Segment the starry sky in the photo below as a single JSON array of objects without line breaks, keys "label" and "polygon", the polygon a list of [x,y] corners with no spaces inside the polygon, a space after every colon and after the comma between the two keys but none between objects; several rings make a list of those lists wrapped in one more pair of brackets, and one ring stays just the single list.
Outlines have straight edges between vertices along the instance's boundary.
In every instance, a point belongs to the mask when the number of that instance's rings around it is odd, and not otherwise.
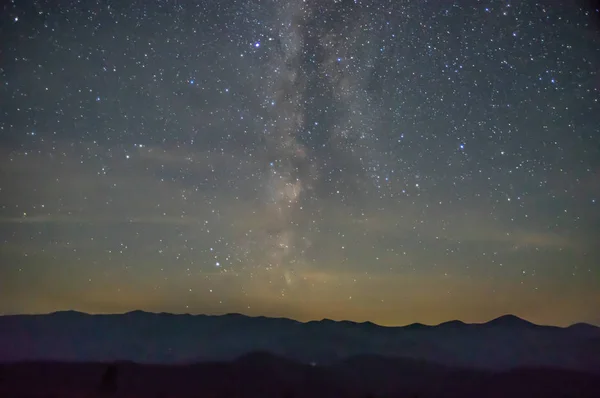
[{"label": "starry sky", "polygon": [[600,324],[600,75],[599,11],[583,2],[534,1],[374,1],[259,0],[11,1],[0,15],[0,314],[39,313],[70,309],[95,313],[125,312],[136,309],[159,312],[283,316],[301,320],[332,318],[400,325],[416,322],[434,324],[453,319],[480,323],[509,312],[538,323],[564,325],[582,321]]}]

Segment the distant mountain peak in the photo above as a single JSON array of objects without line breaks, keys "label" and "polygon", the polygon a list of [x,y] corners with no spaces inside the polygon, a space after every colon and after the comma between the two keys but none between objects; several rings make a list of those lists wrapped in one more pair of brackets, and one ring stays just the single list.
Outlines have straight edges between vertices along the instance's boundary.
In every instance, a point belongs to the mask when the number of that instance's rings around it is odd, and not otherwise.
[{"label": "distant mountain peak", "polygon": [[132,311],[126,312],[125,315],[154,315],[155,313],[148,312],[143,310],[134,310]]},{"label": "distant mountain peak", "polygon": [[459,320],[450,320],[452,321],[443,322],[436,326],[441,327],[455,327],[464,326],[468,325],[464,322]]},{"label": "distant mountain peak", "polygon": [[536,326],[532,323],[517,316],[510,314],[506,314],[492,320],[485,324],[496,326]]},{"label": "distant mountain peak", "polygon": [[597,326],[588,323],[580,322],[581,323],[576,323],[571,325],[567,327],[567,329],[574,330],[578,330],[585,331],[589,330],[590,331],[596,331],[600,328]]},{"label": "distant mountain peak", "polygon": [[82,316],[89,315],[89,314],[82,312],[74,310],[60,310],[62,311],[57,311],[49,314],[49,315],[68,316]]},{"label": "distant mountain peak", "polygon": [[336,321],[328,318],[324,318],[319,321],[319,322],[324,323],[337,323]]},{"label": "distant mountain peak", "polygon": [[378,327],[380,326],[370,321],[366,321],[359,324],[362,325],[369,327]]}]

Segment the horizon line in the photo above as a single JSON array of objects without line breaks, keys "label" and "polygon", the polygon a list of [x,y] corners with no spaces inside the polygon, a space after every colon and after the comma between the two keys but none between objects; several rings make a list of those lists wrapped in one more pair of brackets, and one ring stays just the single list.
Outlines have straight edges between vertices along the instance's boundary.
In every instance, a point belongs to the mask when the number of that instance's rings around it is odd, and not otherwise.
[{"label": "horizon line", "polygon": [[286,320],[302,324],[306,324],[316,322],[325,322],[348,323],[359,325],[362,324],[370,324],[382,328],[402,328],[414,326],[429,327],[437,327],[449,324],[458,323],[466,326],[473,325],[485,325],[503,319],[512,319],[517,321],[535,326],[558,328],[564,329],[580,325],[595,327],[600,329],[600,325],[587,322],[576,322],[566,326],[562,326],[547,324],[538,324],[513,314],[507,313],[482,322],[465,322],[459,319],[453,319],[441,322],[437,324],[426,324],[417,322],[401,325],[383,325],[370,321],[357,321],[346,319],[337,320],[328,318],[312,319],[305,321],[283,316],[250,315],[239,312],[231,312],[218,314],[196,313],[178,313],[161,311],[157,312],[138,309],[122,312],[100,312],[92,313],[70,309],[68,310],[58,310],[50,312],[30,313],[4,313],[0,314],[0,318],[12,316],[46,316],[64,313],[75,313],[90,316],[104,316],[125,315],[135,313],[140,313],[156,315],[189,316],[195,317],[198,316],[213,317],[240,316],[248,318],[263,318],[277,320]]}]

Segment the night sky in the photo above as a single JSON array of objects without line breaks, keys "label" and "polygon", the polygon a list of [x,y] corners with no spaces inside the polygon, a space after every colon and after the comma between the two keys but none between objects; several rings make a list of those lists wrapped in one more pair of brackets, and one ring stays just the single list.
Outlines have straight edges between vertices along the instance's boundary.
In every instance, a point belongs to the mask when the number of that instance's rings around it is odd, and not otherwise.
[{"label": "night sky", "polygon": [[416,322],[434,324],[453,319],[480,323],[509,312],[538,323],[564,325],[582,321],[600,324],[600,44],[597,9],[571,1],[393,1],[259,0],[24,1],[11,1],[0,14],[0,313],[41,313],[70,309],[94,313],[124,312],[136,309],[158,312],[283,316],[301,320],[332,318],[400,325]]}]

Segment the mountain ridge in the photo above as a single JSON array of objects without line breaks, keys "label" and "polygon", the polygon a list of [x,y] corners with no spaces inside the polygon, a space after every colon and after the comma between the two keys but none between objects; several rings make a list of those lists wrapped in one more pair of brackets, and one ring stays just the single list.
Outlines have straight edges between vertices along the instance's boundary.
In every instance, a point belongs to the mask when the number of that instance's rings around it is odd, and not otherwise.
[{"label": "mountain ridge", "polygon": [[600,373],[600,328],[586,324],[577,324],[567,327],[537,325],[513,315],[504,315],[484,323],[465,323],[461,321],[450,321],[435,325],[414,324],[402,326],[382,326],[369,322],[335,321],[328,319],[303,322],[285,318],[253,317],[241,314],[205,315],[154,313],[139,310],[120,314],[89,314],[73,311],[65,311],[36,315],[12,315],[0,316],[0,364],[28,360],[101,361],[121,360],[143,363],[167,364],[230,360],[252,352],[266,352],[303,363],[332,363],[358,355],[371,355],[422,360],[454,367],[501,370],[527,366],[544,366]]},{"label": "mountain ridge", "polygon": [[453,319],[436,324],[426,324],[418,322],[402,325],[382,325],[369,321],[335,320],[327,318],[323,318],[318,320],[300,321],[292,318],[263,316],[262,315],[254,316],[241,313],[207,314],[203,314],[160,312],[154,312],[143,310],[134,310],[121,313],[90,313],[74,310],[61,310],[47,313],[33,314],[12,314],[0,315],[0,319],[7,317],[34,317],[65,314],[92,316],[145,315],[172,316],[203,317],[239,317],[253,319],[284,320],[302,324],[325,322],[375,326],[382,328],[401,328],[412,327],[416,328],[423,327],[455,326],[459,325],[464,326],[474,325],[499,324],[527,324],[532,326],[551,327],[563,329],[574,328],[592,328],[600,330],[600,326],[584,322],[578,322],[565,326],[538,324],[512,314],[504,314],[484,322],[466,322],[457,319]]}]

